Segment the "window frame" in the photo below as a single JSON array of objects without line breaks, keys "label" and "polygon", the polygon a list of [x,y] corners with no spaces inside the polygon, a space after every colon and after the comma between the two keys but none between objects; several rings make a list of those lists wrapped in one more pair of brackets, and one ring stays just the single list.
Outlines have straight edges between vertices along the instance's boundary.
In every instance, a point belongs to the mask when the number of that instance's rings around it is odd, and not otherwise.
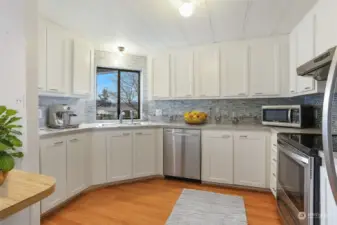
[{"label": "window frame", "polygon": [[[114,68],[101,66],[97,66],[96,68],[95,81],[95,121],[115,121],[119,119],[121,112],[121,107],[120,109],[121,103],[121,94],[120,90],[121,84],[121,72],[128,72],[137,73],[138,75],[138,89],[139,87],[138,94],[138,110],[137,112],[138,118],[133,118],[137,120],[141,119],[141,72],[140,70],[124,69]],[[97,81],[98,69],[104,69],[113,71],[117,71],[117,119],[106,120],[98,120],[97,117]],[[122,120],[130,120],[129,118],[125,118]]]}]

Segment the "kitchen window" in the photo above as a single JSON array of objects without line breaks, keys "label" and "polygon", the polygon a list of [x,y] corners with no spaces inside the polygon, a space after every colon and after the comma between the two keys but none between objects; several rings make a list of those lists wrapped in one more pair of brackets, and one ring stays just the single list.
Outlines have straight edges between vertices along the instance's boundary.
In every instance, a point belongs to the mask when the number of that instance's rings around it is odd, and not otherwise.
[{"label": "kitchen window", "polygon": [[134,111],[134,119],[140,119],[140,71],[129,70],[119,69],[113,69],[109,68],[97,67],[96,80],[96,120],[117,120],[121,112],[125,112],[124,119],[130,119],[130,110]]}]

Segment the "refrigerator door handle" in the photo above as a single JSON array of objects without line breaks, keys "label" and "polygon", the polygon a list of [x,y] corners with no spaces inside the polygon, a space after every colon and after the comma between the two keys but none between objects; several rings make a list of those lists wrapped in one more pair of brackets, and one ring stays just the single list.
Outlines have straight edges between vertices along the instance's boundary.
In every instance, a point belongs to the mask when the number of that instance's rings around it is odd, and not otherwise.
[{"label": "refrigerator door handle", "polygon": [[331,113],[332,103],[334,96],[334,91],[337,78],[337,56],[336,52],[335,52],[332,60],[326,84],[325,94],[324,94],[322,122],[322,135],[324,155],[325,162],[328,176],[330,185],[336,203],[337,205],[337,176],[335,166],[333,153],[332,132],[331,123],[332,125]]}]

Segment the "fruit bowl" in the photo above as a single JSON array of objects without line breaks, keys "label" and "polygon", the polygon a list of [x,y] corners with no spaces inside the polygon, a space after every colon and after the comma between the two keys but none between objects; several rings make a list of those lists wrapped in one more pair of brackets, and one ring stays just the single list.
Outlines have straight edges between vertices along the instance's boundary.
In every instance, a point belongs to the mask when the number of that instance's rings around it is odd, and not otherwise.
[{"label": "fruit bowl", "polygon": [[207,119],[208,115],[206,113],[197,111],[192,111],[190,112],[185,112],[184,115],[184,119],[187,124],[197,125],[205,123]]}]

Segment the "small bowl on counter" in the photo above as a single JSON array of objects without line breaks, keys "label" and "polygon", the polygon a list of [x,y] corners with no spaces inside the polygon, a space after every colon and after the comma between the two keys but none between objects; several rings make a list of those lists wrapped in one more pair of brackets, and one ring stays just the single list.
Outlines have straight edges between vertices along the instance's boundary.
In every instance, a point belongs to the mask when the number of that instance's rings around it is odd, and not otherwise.
[{"label": "small bowl on counter", "polygon": [[207,113],[196,111],[193,111],[189,112],[185,112],[184,115],[184,119],[185,123],[192,125],[201,125],[205,123],[206,123],[208,117]]}]

